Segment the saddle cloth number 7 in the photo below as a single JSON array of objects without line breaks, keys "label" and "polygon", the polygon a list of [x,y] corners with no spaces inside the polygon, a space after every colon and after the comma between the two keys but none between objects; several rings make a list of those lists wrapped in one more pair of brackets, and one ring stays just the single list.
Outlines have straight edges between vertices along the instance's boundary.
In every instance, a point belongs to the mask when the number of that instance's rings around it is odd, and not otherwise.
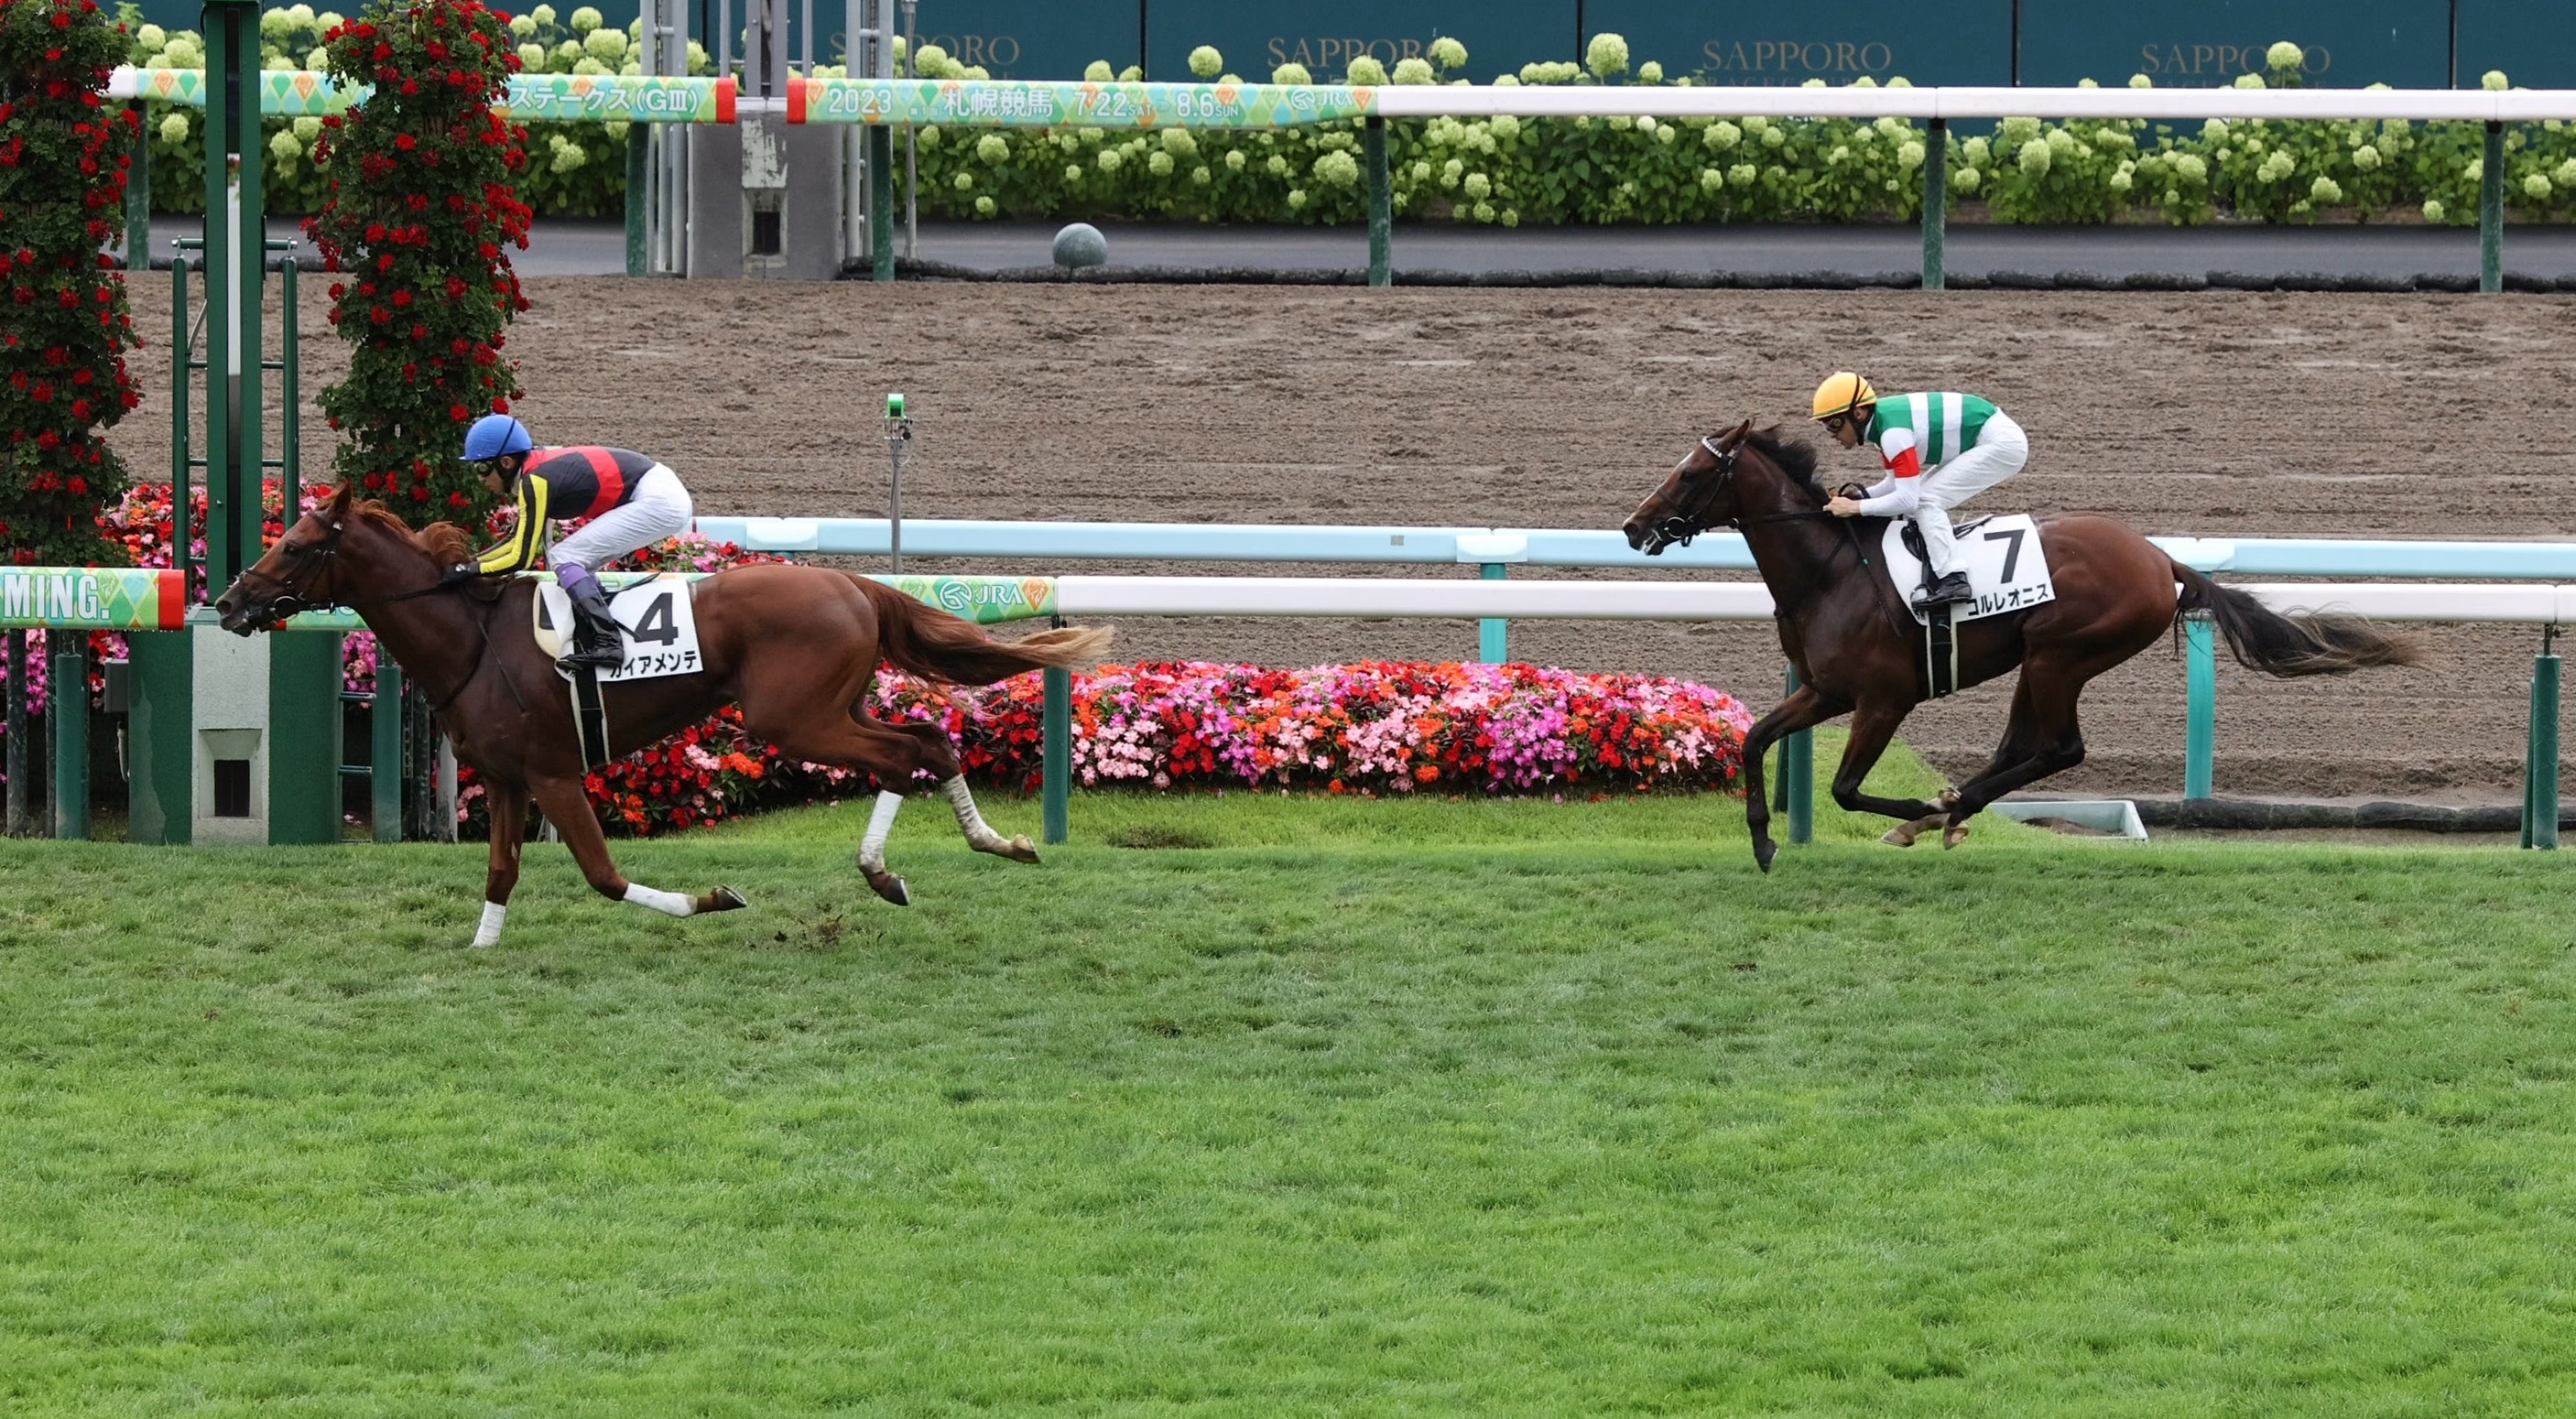
[{"label": "saddle cloth number 7", "polygon": [[[2054,599],[2054,589],[2041,538],[2032,516],[2013,513],[1955,525],[1954,536],[1975,600],[1952,607],[1954,623],[2027,610]],[[1922,562],[1904,542],[1905,519],[1890,520],[1883,542],[1883,555],[1897,587],[1910,599],[1922,582]],[[1918,623],[1926,619],[1919,606],[1913,610]]]}]

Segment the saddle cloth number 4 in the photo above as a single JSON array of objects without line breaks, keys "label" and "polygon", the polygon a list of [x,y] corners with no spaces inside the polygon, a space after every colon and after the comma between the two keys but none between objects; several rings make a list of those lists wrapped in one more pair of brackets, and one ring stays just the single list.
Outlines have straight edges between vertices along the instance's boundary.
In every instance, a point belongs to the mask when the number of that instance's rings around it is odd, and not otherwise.
[{"label": "saddle cloth number 4", "polygon": [[[1953,620],[1959,622],[2026,610],[2054,599],[2054,589],[2039,533],[2030,515],[2014,513],[1959,525],[1954,534],[1975,600],[1953,608]],[[1904,520],[1891,521],[1883,548],[1898,585],[1909,597],[1921,581],[1921,563],[1903,540]],[[1916,608],[1917,621],[1925,614]]]},{"label": "saddle cloth number 4", "polygon": [[[626,659],[622,669],[599,675],[603,684],[694,673],[703,668],[693,607],[692,582],[678,577],[660,576],[632,584],[612,595],[609,607],[625,641]],[[561,654],[562,629],[573,624],[569,598],[553,582],[541,583],[537,628],[540,645],[551,654]]]}]

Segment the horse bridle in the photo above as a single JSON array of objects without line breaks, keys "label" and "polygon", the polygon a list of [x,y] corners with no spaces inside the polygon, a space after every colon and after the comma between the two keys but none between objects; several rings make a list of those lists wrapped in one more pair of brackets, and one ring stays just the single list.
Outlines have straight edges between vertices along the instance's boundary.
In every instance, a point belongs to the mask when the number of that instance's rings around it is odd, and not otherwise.
[{"label": "horse bridle", "polygon": [[331,603],[316,604],[307,598],[312,582],[337,556],[345,526],[344,519],[331,522],[329,535],[320,543],[296,550],[297,576],[282,578],[261,572],[254,566],[243,570],[236,580],[247,582],[255,578],[277,588],[254,625],[274,628],[293,616],[309,610],[328,609]]},{"label": "horse bridle", "polygon": [[1700,439],[1701,448],[1714,460],[1710,475],[1687,510],[1676,510],[1658,521],[1652,529],[1660,545],[1689,546],[1702,531],[1741,526],[1735,517],[1707,519],[1701,515],[1724,491],[1734,474],[1740,448],[1720,447],[1715,434]]},{"label": "horse bridle", "polygon": [[[321,542],[296,551],[299,573],[290,578],[281,578],[246,567],[237,580],[257,579],[278,588],[253,624],[274,629],[293,616],[308,610],[333,609],[338,602],[316,603],[306,598],[312,582],[337,557],[347,521],[341,519],[332,521],[328,536]],[[454,688],[431,707],[433,713],[445,710],[475,678],[487,658],[490,642],[489,611],[476,621],[477,641],[474,664]],[[451,582],[442,577],[429,586],[384,597],[386,603],[417,599],[452,590],[464,594],[466,582]],[[505,684],[524,711],[525,705],[504,665],[502,672]]]}]

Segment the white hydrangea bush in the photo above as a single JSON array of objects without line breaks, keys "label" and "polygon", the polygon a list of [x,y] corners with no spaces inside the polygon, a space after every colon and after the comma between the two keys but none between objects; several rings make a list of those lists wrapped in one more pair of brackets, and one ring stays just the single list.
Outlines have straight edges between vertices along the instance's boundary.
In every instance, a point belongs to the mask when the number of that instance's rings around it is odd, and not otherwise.
[{"label": "white hydrangea bush", "polygon": [[[1600,119],[1403,119],[1385,125],[1394,212],[1407,220],[1519,224],[1910,220],[1918,215],[1929,137],[1923,125],[1899,120],[1626,117]],[[1952,128],[1944,157],[1950,203],[1992,221],[2062,224],[2142,219],[2194,224],[2222,214],[2276,222],[2345,219],[2475,223],[2482,175],[2480,125],[2310,120],[2188,124],[2020,118]],[[918,129],[922,213],[949,219],[1116,217],[1239,222],[1356,223],[1366,219],[1366,147],[1361,124],[1341,122],[1287,130]],[[531,124],[521,194],[542,215],[614,216],[623,211],[625,124]],[[609,29],[595,8],[537,5],[509,21],[523,67],[531,73],[639,74],[641,24]],[[2576,126],[2553,122],[2508,127],[2502,195],[2516,220],[2576,219]],[[1340,74],[1284,63],[1262,77],[1272,82],[1419,85],[1461,81],[1471,55],[1457,39],[1442,36],[1413,53],[1354,57]],[[1580,60],[1535,62],[1493,83],[1631,86],[1694,82],[1607,32],[1588,37]],[[202,124],[190,110],[155,106],[146,121],[156,210],[189,211],[202,203]],[[312,160],[314,120],[273,119],[263,128],[274,210],[307,211],[328,177]],[[263,64],[304,68],[339,15],[298,4],[262,14]],[[192,32],[136,25],[131,62],[150,68],[201,68],[204,42]],[[2289,86],[2306,78],[2305,50],[2286,39],[2270,46],[2240,84]],[[928,43],[898,59],[923,78],[976,79],[987,74]],[[1193,79],[1239,84],[1215,46],[1199,45],[1187,57]],[[1138,77],[1101,59],[1084,71],[1094,83]],[[691,73],[713,72],[703,46],[691,44]],[[2487,74],[2486,88],[2510,87],[2505,74]]]}]

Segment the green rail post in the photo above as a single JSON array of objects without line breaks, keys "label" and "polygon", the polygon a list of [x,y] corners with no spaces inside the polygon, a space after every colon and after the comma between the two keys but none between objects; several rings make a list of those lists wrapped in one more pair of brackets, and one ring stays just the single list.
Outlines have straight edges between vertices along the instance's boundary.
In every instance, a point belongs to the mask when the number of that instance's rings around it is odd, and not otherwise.
[{"label": "green rail post", "polygon": [[54,720],[53,802],[53,836],[59,840],[86,840],[90,835],[90,804],[86,632],[69,632],[81,648],[52,654],[50,718]]},{"label": "green rail post", "polygon": [[2187,652],[2187,723],[2184,797],[2191,800],[2212,797],[2216,676],[2214,625],[2207,613],[2194,612],[2185,617],[2185,636]]},{"label": "green rail post", "polygon": [[174,533],[172,539],[173,566],[182,572],[182,602],[193,601],[193,513],[191,491],[191,436],[188,395],[193,356],[188,319],[187,249],[174,248],[171,359],[172,363],[171,444]]},{"label": "green rail post", "polygon": [[13,838],[29,832],[30,818],[26,789],[32,758],[27,748],[28,726],[26,685],[29,660],[27,631],[15,627],[7,632],[7,684],[5,688],[6,785],[5,790],[5,833]]},{"label": "green rail post", "polygon": [[650,132],[647,124],[629,123],[626,148],[625,229],[625,266],[628,277],[641,277],[647,272],[647,200],[649,181]]},{"label": "green rail post", "polygon": [[376,669],[376,685],[370,711],[370,810],[372,839],[380,844],[402,841],[403,735],[403,676],[399,666],[379,642]]},{"label": "green rail post", "polygon": [[1068,669],[1057,667],[1042,670],[1043,699],[1042,766],[1043,841],[1050,845],[1068,841],[1071,744],[1071,675]]},{"label": "green rail post", "polygon": [[1391,285],[1391,189],[1385,119],[1373,116],[1364,120],[1363,143],[1366,166],[1369,254],[1367,281],[1372,288]]},{"label": "green rail post", "polygon": [[2545,633],[2544,650],[2535,660],[2531,686],[2525,797],[2521,846],[2542,850],[2556,850],[2559,843],[2559,754],[2560,660],[2550,645],[2554,630]]},{"label": "green rail post", "polygon": [[[281,262],[281,359],[273,364],[263,362],[263,367],[279,370],[281,397],[281,443],[278,464],[281,474],[281,536],[300,516],[300,407],[297,280],[300,263],[290,251]],[[265,550],[264,532],[260,536],[262,554]],[[270,243],[274,246],[291,246],[291,243]]]},{"label": "green rail post", "polygon": [[2501,291],[2501,244],[2503,220],[2505,154],[2502,122],[2490,120],[2485,125],[2480,204],[2480,292],[2492,293]]},{"label": "green rail post", "polygon": [[[1502,618],[1482,618],[1479,622],[1479,661],[1489,664],[1508,663],[1508,621]],[[1494,581],[1507,579],[1507,565],[1502,563],[1482,563],[1480,567],[1480,580]]]},{"label": "green rail post", "polygon": [[872,280],[889,283],[895,279],[893,232],[894,200],[892,178],[891,129],[883,124],[872,124],[865,128]]},{"label": "green rail post", "polygon": [[1921,286],[1926,290],[1945,289],[1946,198],[1946,119],[1930,119],[1926,137],[1923,180]]},{"label": "green rail post", "polygon": [[[1780,740],[1778,802],[1788,818],[1789,842],[1802,845],[1812,842],[1813,831],[1813,735],[1811,729],[1801,729]],[[1784,691],[1794,694],[1802,685],[1794,665],[1784,667]]]},{"label": "green rail post", "polygon": [[258,97],[262,57],[257,0],[209,0],[202,19],[207,51],[205,264],[207,361],[207,572],[210,588],[224,587],[262,555],[262,414],[260,345],[264,299],[263,154]]},{"label": "green rail post", "polygon": [[128,170],[126,198],[126,231],[124,249],[125,269],[132,273],[147,270],[149,265],[149,236],[150,194],[149,171],[150,133],[143,123],[146,107],[140,99],[128,105],[138,124]]}]

